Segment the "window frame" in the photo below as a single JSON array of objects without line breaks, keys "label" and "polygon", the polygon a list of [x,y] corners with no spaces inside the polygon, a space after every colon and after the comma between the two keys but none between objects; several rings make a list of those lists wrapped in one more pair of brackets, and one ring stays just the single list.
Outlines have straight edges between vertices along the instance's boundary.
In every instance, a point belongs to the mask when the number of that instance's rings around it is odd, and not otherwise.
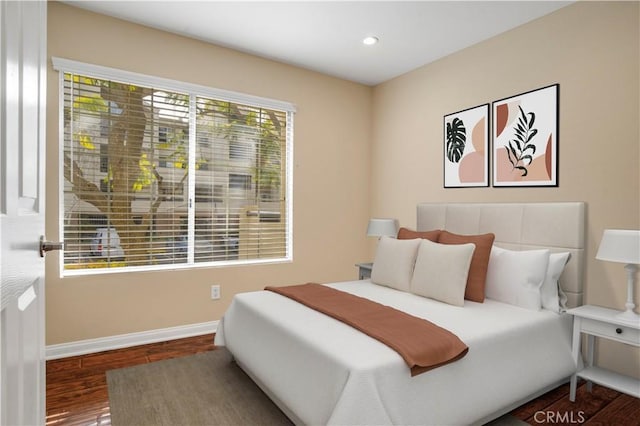
[{"label": "window frame", "polygon": [[[59,257],[59,265],[60,277],[91,275],[113,273],[129,273],[141,271],[155,271],[200,268],[206,267],[213,268],[233,266],[281,263],[293,262],[293,141],[294,137],[293,118],[297,108],[292,103],[175,80],[56,57],[52,57],[53,69],[59,72],[58,83],[58,115],[59,159],[58,163],[59,203],[59,239],[64,240],[64,187],[65,183],[64,170],[64,73],[80,74],[102,79],[184,93],[190,96],[190,112],[189,127],[195,129],[195,98],[206,97],[223,101],[282,111],[286,114],[287,130],[285,141],[285,198],[284,202],[286,218],[285,237],[285,256],[275,258],[217,261],[199,263],[189,258],[185,264],[167,264],[105,268],[65,269],[63,252]],[[189,155],[188,194],[184,194],[189,203],[189,220],[192,225],[189,230],[189,238],[194,240],[195,234],[195,211],[195,163],[196,131],[189,132]]]}]

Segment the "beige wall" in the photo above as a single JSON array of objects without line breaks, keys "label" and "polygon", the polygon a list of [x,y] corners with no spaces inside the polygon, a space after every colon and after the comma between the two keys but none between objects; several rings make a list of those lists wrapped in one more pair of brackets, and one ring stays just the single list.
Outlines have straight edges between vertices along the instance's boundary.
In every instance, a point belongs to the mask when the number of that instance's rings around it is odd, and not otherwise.
[{"label": "beige wall", "polygon": [[[115,274],[60,279],[57,254],[46,258],[47,294],[47,345],[216,320],[221,317],[234,293],[260,289],[269,284],[294,284],[308,281],[325,282],[357,278],[356,262],[367,260],[367,242],[365,232],[369,209],[371,88],[193,40],[91,13],[54,2],[48,4],[48,55],[117,68],[291,102],[296,104],[294,154],[293,263],[221,268],[204,268],[181,271]],[[49,64],[47,126],[47,235],[59,234],[59,196],[58,75]],[[221,284],[222,300],[210,301],[210,284]]]},{"label": "beige wall", "polygon": [[[404,226],[415,224],[415,204],[422,201],[502,202],[585,200],[588,207],[586,291],[586,303],[622,309],[626,298],[626,280],[622,264],[607,263],[593,259],[604,228],[640,229],[640,180],[638,164],[640,159],[639,2],[580,2],[378,86],[374,88],[373,109],[373,134],[371,176],[371,215],[398,217]],[[443,189],[443,115],[547,85],[560,83],[559,164],[559,186],[555,188],[491,188]],[[640,376],[640,352],[620,344],[603,344],[600,348],[600,360],[610,368]],[[636,304],[640,306],[640,288],[636,285]]]}]

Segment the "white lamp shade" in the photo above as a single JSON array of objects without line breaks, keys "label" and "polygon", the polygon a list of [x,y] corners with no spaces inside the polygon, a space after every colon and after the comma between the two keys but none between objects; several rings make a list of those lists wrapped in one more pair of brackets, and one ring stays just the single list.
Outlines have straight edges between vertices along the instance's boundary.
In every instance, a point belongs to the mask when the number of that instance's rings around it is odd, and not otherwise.
[{"label": "white lamp shade", "polygon": [[595,259],[630,264],[640,264],[640,230],[605,230],[603,234],[597,254]]},{"label": "white lamp shade", "polygon": [[367,236],[371,236],[380,237],[385,236],[396,237],[398,232],[399,224],[397,219],[381,218],[372,218],[369,222],[367,230]]}]

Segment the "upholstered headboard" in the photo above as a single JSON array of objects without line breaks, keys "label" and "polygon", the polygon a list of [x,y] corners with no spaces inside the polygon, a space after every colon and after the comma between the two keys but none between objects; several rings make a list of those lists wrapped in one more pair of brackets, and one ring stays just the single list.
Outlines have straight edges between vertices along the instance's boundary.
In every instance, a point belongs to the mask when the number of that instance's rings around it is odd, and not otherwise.
[{"label": "upholstered headboard", "polygon": [[550,203],[420,203],[417,207],[417,229],[421,231],[443,229],[460,234],[473,234],[494,233],[496,237],[494,244],[500,247],[517,250],[547,248],[553,252],[564,251],[572,252],[569,261],[560,279],[560,285],[568,297],[567,306],[572,307],[581,305],[583,296],[584,257],[585,245],[585,202],[552,202]]}]

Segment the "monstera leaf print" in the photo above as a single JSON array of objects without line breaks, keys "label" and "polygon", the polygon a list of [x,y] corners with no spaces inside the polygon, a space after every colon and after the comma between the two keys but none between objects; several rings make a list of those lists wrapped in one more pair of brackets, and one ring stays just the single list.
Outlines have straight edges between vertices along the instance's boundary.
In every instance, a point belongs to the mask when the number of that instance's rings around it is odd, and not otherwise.
[{"label": "monstera leaf print", "polygon": [[535,144],[531,142],[534,136],[537,134],[538,130],[533,127],[536,117],[534,112],[525,113],[522,107],[518,106],[520,113],[517,123],[514,129],[514,137],[505,148],[507,151],[508,157],[514,169],[522,171],[522,177],[527,176],[528,172],[527,166],[533,161],[533,156],[536,152],[536,148]]},{"label": "monstera leaf print", "polygon": [[466,142],[466,129],[462,120],[458,118],[454,118],[451,122],[447,123],[447,134],[446,138],[447,152],[447,157],[451,162],[458,163],[460,160],[463,154]]}]

